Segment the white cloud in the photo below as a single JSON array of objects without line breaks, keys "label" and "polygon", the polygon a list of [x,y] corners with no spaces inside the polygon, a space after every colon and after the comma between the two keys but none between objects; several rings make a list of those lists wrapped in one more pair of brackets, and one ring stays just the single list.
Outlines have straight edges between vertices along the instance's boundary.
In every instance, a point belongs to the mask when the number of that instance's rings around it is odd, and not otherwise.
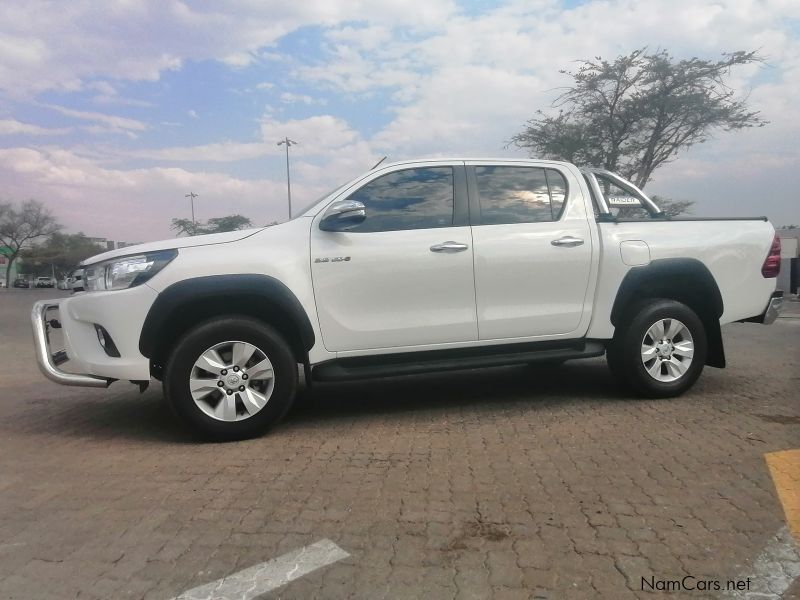
[{"label": "white cloud", "polygon": [[42,136],[63,135],[71,132],[72,128],[49,128],[40,126],[33,124],[21,122],[13,119],[0,120],[0,135],[17,135],[21,134],[25,135]]},{"label": "white cloud", "polygon": [[91,100],[94,104],[109,105],[118,105],[144,107],[151,107],[155,105],[151,102],[122,96],[115,87],[106,81],[96,81],[87,85],[86,88],[98,92]]},{"label": "white cloud", "polygon": [[[195,201],[196,216],[201,219],[238,213],[248,216],[257,226],[276,220],[285,220],[285,182],[261,179],[245,180],[216,172],[193,172],[180,168],[111,169],[69,151],[50,148],[0,148],[0,176],[4,182],[4,192],[12,197],[44,199],[62,223],[71,231],[81,230],[88,234],[126,241],[145,241],[174,236],[169,229],[170,218],[187,216],[189,211],[184,195],[191,189],[201,195]],[[324,190],[320,187],[306,185],[300,182],[292,186],[298,205],[311,200]]]},{"label": "white cloud", "polygon": [[48,89],[78,90],[91,78],[109,78],[132,81],[156,81],[164,71],[178,69],[185,61],[218,60],[238,69],[259,59],[258,51],[273,45],[284,35],[305,25],[330,25],[351,20],[365,20],[387,24],[403,24],[417,28],[435,26],[454,12],[456,6],[449,0],[431,0],[410,10],[406,0],[306,0],[302,2],[233,0],[220,9],[216,3],[191,5],[181,0],[145,0],[109,3],[76,2],[51,4],[42,0],[0,3],[0,89],[10,96],[25,97]]},{"label": "white cloud", "polygon": [[302,104],[306,105],[319,104],[326,104],[325,99],[315,99],[308,95],[298,94],[289,92],[285,92],[280,95],[281,102],[285,104]]},{"label": "white cloud", "polygon": [[119,133],[128,135],[130,137],[136,137],[136,133],[144,131],[148,129],[150,125],[138,120],[104,113],[71,109],[62,106],[49,104],[44,106],[70,118],[96,123],[85,128],[92,133]]},{"label": "white cloud", "polygon": [[285,121],[279,121],[266,114],[262,119],[260,126],[262,138],[266,143],[276,143],[287,136],[300,143],[292,148],[292,152],[301,155],[311,156],[328,153],[333,150],[341,148],[360,139],[359,133],[350,127],[348,123],[342,119],[329,115],[321,115],[303,119],[293,119]]},{"label": "white cloud", "polygon": [[182,146],[119,152],[115,158],[136,158],[174,163],[189,162],[235,162],[279,154],[276,150],[276,143],[288,135],[298,145],[292,145],[291,153],[301,158],[329,158],[345,149],[364,143],[359,133],[352,128],[345,120],[329,115],[319,115],[303,119],[277,120],[267,111],[260,121],[260,141],[241,142],[232,140],[192,146]]},{"label": "white cloud", "polygon": [[123,156],[170,162],[232,162],[260,157],[275,152],[271,145],[258,142],[241,142],[225,141],[223,142],[192,146],[169,147],[158,149],[143,150],[127,152]]}]

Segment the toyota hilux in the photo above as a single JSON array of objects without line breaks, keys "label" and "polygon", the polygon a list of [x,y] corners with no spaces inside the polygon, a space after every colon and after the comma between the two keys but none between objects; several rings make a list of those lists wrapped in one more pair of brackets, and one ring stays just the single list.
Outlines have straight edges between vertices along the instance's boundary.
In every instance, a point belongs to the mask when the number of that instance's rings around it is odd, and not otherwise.
[{"label": "toyota hilux", "polygon": [[[181,419],[209,438],[232,439],[257,435],[276,423],[288,410],[297,392],[301,371],[307,383],[403,375],[431,371],[541,362],[550,363],[605,355],[613,375],[634,395],[663,398],[681,394],[693,385],[705,366],[725,367],[721,325],[739,321],[773,322],[783,299],[776,287],[781,245],[767,218],[668,218],[644,192],[615,173],[548,160],[438,159],[383,164],[336,189],[287,222],[266,228],[175,239],[119,249],[83,261],[84,290],[69,298],[36,302],[31,314],[38,363],[45,376],[60,384],[99,387],[124,379],[145,388],[153,378],[161,382],[168,404]],[[52,348],[51,329],[62,329],[64,349]]]}]

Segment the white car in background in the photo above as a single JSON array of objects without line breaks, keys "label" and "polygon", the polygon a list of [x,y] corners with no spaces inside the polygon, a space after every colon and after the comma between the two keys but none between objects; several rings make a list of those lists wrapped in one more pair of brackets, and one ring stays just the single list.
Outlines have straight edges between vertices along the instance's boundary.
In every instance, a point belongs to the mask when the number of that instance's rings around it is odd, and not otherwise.
[{"label": "white car in background", "polygon": [[[208,437],[231,439],[256,435],[276,423],[289,409],[298,387],[298,363],[309,381],[332,381],[542,361],[551,363],[606,354],[612,373],[635,395],[670,398],[689,389],[705,367],[726,365],[720,325],[737,321],[773,322],[783,297],[775,290],[781,246],[765,217],[724,219],[692,218],[668,219],[642,191],[613,173],[555,161],[490,159],[409,161],[380,166],[342,186],[288,222],[268,228],[170,240],[110,251],[84,261],[85,293],[35,304],[32,315],[38,361],[46,377],[63,384],[101,387],[126,379],[144,388],[153,377],[161,382],[170,407],[187,423]],[[48,341],[47,327],[62,327],[72,373],[60,370]]]},{"label": "white car in background", "polygon": [[52,277],[48,276],[37,276],[34,281],[34,287],[39,288],[55,288],[56,282]]}]

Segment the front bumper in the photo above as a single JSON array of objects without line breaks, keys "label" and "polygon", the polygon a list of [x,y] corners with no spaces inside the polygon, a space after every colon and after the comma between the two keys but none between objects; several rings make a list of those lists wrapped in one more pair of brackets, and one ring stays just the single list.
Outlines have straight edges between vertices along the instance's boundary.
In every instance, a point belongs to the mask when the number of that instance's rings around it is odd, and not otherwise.
[{"label": "front bumper", "polygon": [[70,373],[60,369],[56,363],[59,356],[53,354],[50,346],[49,331],[50,326],[47,320],[47,311],[58,308],[62,300],[49,300],[47,301],[39,301],[34,304],[31,313],[31,321],[33,329],[35,351],[38,365],[42,373],[50,380],[63,385],[90,387],[106,387],[114,380],[95,376]]},{"label": "front bumper", "polygon": [[[158,293],[145,284],[124,290],[95,292],[76,294],[68,298],[39,302],[34,305],[31,316],[37,353],[37,360],[45,376],[61,384],[72,385],[101,386],[112,380],[150,381],[150,362],[139,350],[139,341],[143,322]],[[48,336],[48,319],[58,319],[63,337],[64,351],[53,355],[55,338]],[[110,337],[115,351],[109,352],[100,341],[100,329]],[[67,357],[70,362],[69,374],[58,367]]]}]

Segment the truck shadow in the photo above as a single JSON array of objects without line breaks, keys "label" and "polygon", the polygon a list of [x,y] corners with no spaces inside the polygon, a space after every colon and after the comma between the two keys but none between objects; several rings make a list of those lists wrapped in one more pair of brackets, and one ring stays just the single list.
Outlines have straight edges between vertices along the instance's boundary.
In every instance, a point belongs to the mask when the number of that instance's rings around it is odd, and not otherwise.
[{"label": "truck shadow", "polygon": [[559,366],[532,365],[489,368],[341,383],[313,383],[313,389],[304,391],[287,417],[283,426],[320,424],[326,420],[342,418],[355,419],[386,415],[424,411],[442,413],[453,411],[473,410],[489,412],[506,410],[511,407],[524,410],[535,410],[560,406],[567,403],[618,401],[625,397],[612,380],[603,359],[588,361],[577,361]]},{"label": "truck shadow", "polygon": [[[294,406],[272,435],[313,427],[320,430],[338,427],[342,420],[367,423],[381,416],[423,415],[427,416],[464,413],[499,414],[509,411],[557,411],[599,403],[630,401],[611,379],[604,360],[594,359],[557,366],[527,366],[501,367],[340,383],[313,383],[313,389],[302,388]],[[196,443],[198,439],[172,416],[161,394],[160,386],[155,382],[143,396],[133,390],[111,395],[107,391],[87,392],[56,401],[52,397],[30,398],[25,412],[13,414],[0,427],[0,431],[42,433],[99,440],[123,439],[178,444]]]}]

